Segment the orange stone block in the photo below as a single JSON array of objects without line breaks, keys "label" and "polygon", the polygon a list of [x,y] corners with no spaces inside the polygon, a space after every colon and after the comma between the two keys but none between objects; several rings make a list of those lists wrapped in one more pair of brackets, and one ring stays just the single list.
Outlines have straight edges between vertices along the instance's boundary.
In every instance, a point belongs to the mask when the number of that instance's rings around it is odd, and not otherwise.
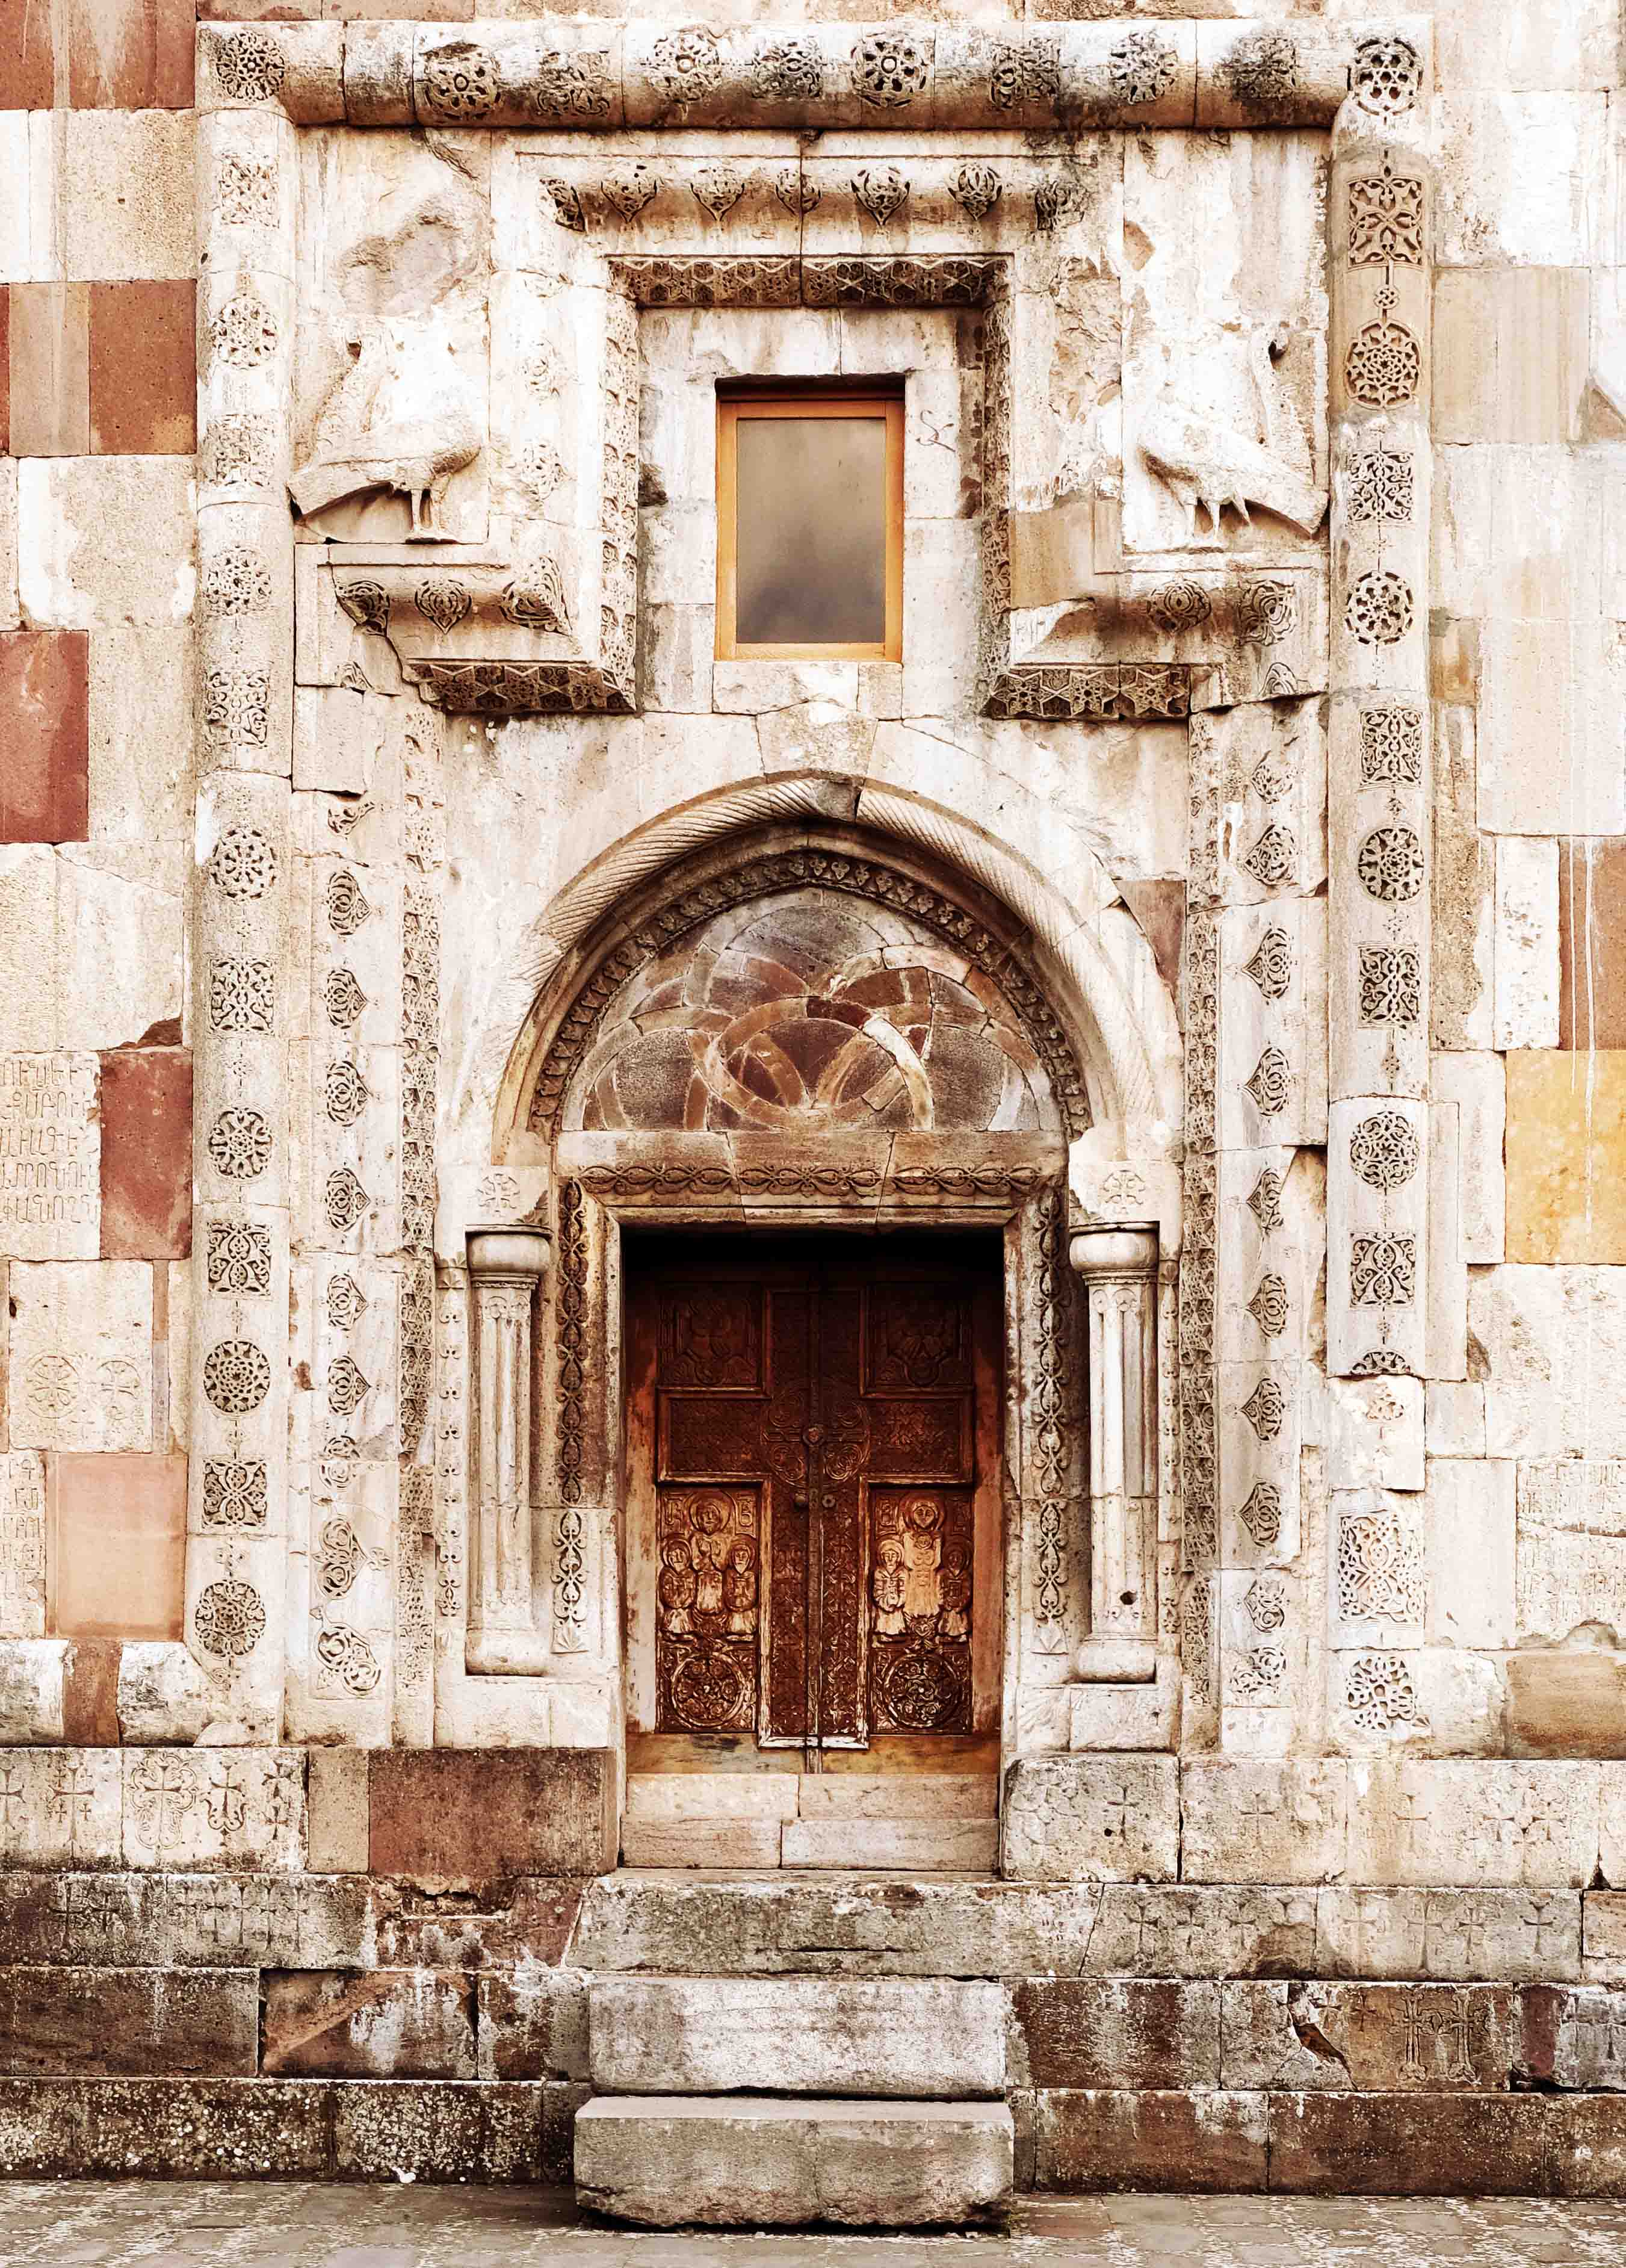
[{"label": "orange stone block", "polygon": [[0,634],[0,843],[55,843],[88,840],[88,637],[82,630],[26,630]]},{"label": "orange stone block", "polygon": [[101,1256],[106,1259],[187,1258],[191,1248],[192,1107],[192,1055],[188,1049],[147,1047],[108,1050],[99,1057],[101,1124]]},{"label": "orange stone block", "polygon": [[192,454],[195,447],[195,283],[187,279],[104,282],[89,284],[89,426],[91,451],[96,454]]},{"label": "orange stone block", "polygon": [[1626,1049],[1586,1053],[1561,1050],[1511,1050],[1506,1057],[1506,1256],[1509,1263],[1626,1263]]},{"label": "orange stone block", "polygon": [[1626,837],[1572,838],[1560,843],[1558,932],[1560,957],[1559,1042],[1560,1049],[1626,1049]]},{"label": "orange stone block", "polygon": [[184,1454],[61,1453],[51,1459],[48,1572],[49,1629],[64,1638],[175,1640],[182,1635],[188,1462]]},{"label": "orange stone block", "polygon": [[0,109],[49,108],[53,103],[54,61],[53,9],[37,0],[0,0]]},{"label": "orange stone block", "polygon": [[67,17],[70,42],[70,102],[75,108],[188,108],[193,103],[195,14],[192,0],[69,0]]}]

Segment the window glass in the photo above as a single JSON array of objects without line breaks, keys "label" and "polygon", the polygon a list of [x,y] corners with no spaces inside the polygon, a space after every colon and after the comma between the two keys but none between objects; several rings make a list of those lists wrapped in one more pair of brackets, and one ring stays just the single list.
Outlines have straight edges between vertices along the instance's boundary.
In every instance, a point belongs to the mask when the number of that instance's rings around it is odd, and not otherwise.
[{"label": "window glass", "polygon": [[879,412],[866,415],[739,416],[736,425],[736,640],[737,645],[884,644],[887,636],[887,419]]}]

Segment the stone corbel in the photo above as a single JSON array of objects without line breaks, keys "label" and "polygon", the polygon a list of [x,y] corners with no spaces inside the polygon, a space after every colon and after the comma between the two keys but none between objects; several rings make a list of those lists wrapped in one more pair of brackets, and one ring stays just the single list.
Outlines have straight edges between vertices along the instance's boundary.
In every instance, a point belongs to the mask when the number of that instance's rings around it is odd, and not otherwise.
[{"label": "stone corbel", "polygon": [[1158,1237],[1152,1229],[1115,1227],[1075,1232],[1069,1245],[1071,1264],[1085,1283],[1088,1307],[1091,1571],[1090,1634],[1078,1652],[1076,1673],[1084,1681],[1147,1682],[1155,1675],[1158,1454],[1157,1343]]},{"label": "stone corbel", "polygon": [[341,610],[361,629],[385,637],[395,654],[403,678],[426,700],[452,712],[517,714],[563,710],[631,710],[630,686],[615,682],[602,666],[582,654],[562,572],[551,556],[541,556],[517,566],[440,559],[410,566],[367,563],[335,570],[334,593]]},{"label": "stone corbel", "polygon": [[531,1460],[533,1315],[536,1289],[550,1261],[550,1239],[533,1229],[471,1228],[467,1238],[473,1311],[472,1341],[475,1420],[470,1594],[466,1666],[471,1674],[535,1674],[546,1668],[548,1647],[535,1617]]}]

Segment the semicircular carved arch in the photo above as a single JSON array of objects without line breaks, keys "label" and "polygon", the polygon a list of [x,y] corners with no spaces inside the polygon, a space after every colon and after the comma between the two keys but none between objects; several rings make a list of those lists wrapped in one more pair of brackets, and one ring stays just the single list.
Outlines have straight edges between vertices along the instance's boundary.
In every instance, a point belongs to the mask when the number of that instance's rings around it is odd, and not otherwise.
[{"label": "semicircular carved arch", "polygon": [[1092,1123],[1083,1066],[1072,1036],[1028,965],[1026,936],[980,893],[872,841],[780,831],[677,870],[601,930],[555,977],[532,1025],[534,1071],[524,1123],[545,1138],[572,1131],[745,1130],[803,1136],[862,1130],[1049,1131],[1076,1137]]}]

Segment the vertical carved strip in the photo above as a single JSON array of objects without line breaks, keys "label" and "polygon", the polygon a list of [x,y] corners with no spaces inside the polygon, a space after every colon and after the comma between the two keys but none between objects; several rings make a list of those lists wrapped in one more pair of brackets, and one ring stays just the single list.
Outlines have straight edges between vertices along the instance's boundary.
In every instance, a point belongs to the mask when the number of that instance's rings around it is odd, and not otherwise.
[{"label": "vertical carved strip", "polygon": [[556,1467],[560,1500],[554,1522],[553,1645],[555,1653],[584,1652],[586,1644],[584,1498],[587,1418],[585,1374],[588,1241],[585,1197],[580,1182],[572,1177],[562,1184],[559,1199],[559,1268],[555,1328],[555,1347],[559,1385]]},{"label": "vertical carved strip", "polygon": [[1184,1039],[1184,1145],[1182,1234],[1179,1288],[1180,1418],[1182,1521],[1180,1545],[1181,1568],[1188,1580],[1180,1611],[1180,1648],[1188,1701],[1187,1734],[1210,1735],[1215,1689],[1210,1578],[1218,1560],[1218,1458],[1216,1388],[1218,1195],[1216,1149],[1218,1023],[1218,856],[1219,786],[1215,727],[1200,716],[1188,727],[1188,914],[1182,945],[1181,990]]},{"label": "vertical carved strip", "polygon": [[401,955],[402,1020],[400,1117],[401,1274],[400,1282],[398,1387],[400,1473],[396,1559],[394,1733],[397,1741],[427,1745],[433,1738],[434,1448],[429,1421],[434,1367],[435,1300],[433,1241],[437,1193],[435,1147],[440,1008],[438,874],[444,861],[444,805],[433,758],[434,721],[421,710],[413,717],[406,739],[402,852],[408,877],[402,900]]},{"label": "vertical carved strip", "polygon": [[475,1498],[467,1664],[470,1672],[531,1669],[537,1667],[531,1489],[533,1300],[549,1255],[548,1240],[533,1231],[475,1230],[468,1241],[473,1300],[475,1436]]},{"label": "vertical carved strip", "polygon": [[224,110],[205,78],[197,145],[200,257],[198,578],[195,608],[199,780],[193,937],[195,1082],[192,1425],[184,1625],[187,1642],[210,1681],[217,1716],[247,1741],[275,1743],[282,1730],[286,1643],[289,1251],[288,1102],[292,538],[283,484],[289,462],[293,306],[293,131],[270,97]]},{"label": "vertical carved strip", "polygon": [[1158,1450],[1157,1408],[1157,1236],[1145,1231],[1109,1230],[1075,1233],[1071,1241],[1071,1260],[1087,1286],[1090,1415],[1091,1609],[1089,1636],[1078,1653],[1079,1675],[1113,1679],[1151,1677],[1155,1668]]}]

